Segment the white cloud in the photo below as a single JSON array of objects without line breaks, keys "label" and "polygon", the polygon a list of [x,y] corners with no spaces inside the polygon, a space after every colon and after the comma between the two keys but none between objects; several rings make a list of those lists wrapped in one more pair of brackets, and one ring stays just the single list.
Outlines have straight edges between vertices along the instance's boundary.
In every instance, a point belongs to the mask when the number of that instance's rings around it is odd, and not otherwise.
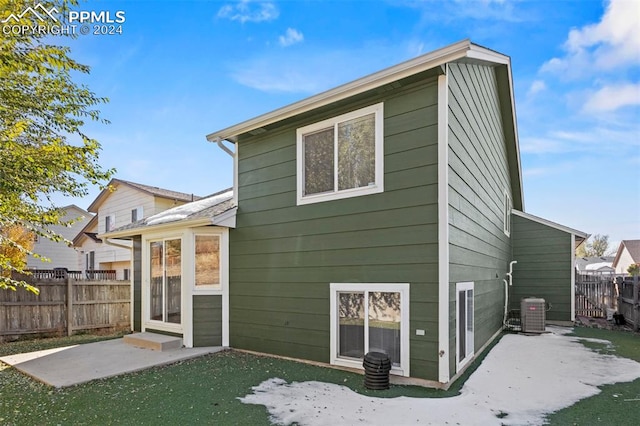
[{"label": "white cloud", "polygon": [[217,16],[221,18],[225,18],[243,23],[248,22],[259,22],[275,20],[279,16],[279,12],[276,6],[270,2],[252,2],[249,0],[242,0],[235,4],[226,4],[219,9]]},{"label": "white cloud", "polygon": [[304,39],[304,35],[300,32],[295,29],[291,28],[287,28],[285,34],[279,37],[279,42],[281,46],[286,47],[298,43],[302,42]]},{"label": "white cloud", "polygon": [[528,91],[528,96],[532,96],[538,93],[543,91],[547,89],[545,82],[541,80],[537,80],[533,81]]},{"label": "white cloud", "polygon": [[596,113],[613,111],[626,106],[640,105],[640,83],[628,83],[619,85],[605,86],[589,96],[583,107],[583,111],[587,113]]},{"label": "white cloud", "polygon": [[578,77],[585,73],[601,70],[610,70],[623,66],[635,66],[640,65],[640,27],[638,19],[640,15],[640,2],[627,0],[611,0],[600,22],[571,30],[564,45],[566,56],[559,58],[553,58],[542,66],[542,71],[562,73],[570,77]]},{"label": "white cloud", "polygon": [[[560,130],[550,131],[541,136],[529,137],[525,136],[520,138],[520,152],[527,154],[539,154],[588,153],[600,155],[611,151],[618,152],[626,147],[635,147],[640,139],[640,131],[634,122],[616,126],[604,121],[602,126],[598,125],[578,131],[574,130]],[[579,123],[571,123],[571,126],[579,126]]]}]

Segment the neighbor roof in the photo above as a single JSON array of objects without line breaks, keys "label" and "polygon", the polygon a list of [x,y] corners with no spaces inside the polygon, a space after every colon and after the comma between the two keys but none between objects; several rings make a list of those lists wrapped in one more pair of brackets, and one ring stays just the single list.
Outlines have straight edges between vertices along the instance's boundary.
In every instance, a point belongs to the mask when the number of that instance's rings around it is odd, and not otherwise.
[{"label": "neighbor roof", "polygon": [[[125,185],[156,197],[172,200],[187,202],[189,202],[201,199],[202,197],[191,194],[161,188],[114,178],[109,182],[109,186]],[[88,208],[88,211],[96,213],[98,208],[109,195],[112,191],[107,187],[98,195]]]},{"label": "neighbor roof", "polygon": [[73,238],[72,242],[74,247],[80,247],[85,238],[90,238],[97,242],[102,242],[97,236],[97,232],[89,232],[97,230],[98,215],[93,215],[91,218],[79,233]]},{"label": "neighbor roof", "polygon": [[173,226],[177,224],[190,226],[211,225],[215,225],[226,219],[226,213],[235,214],[235,205],[233,201],[233,190],[229,188],[193,202],[184,204],[164,211],[133,223],[126,225],[99,236],[103,238],[120,238],[138,235],[144,230],[152,229],[168,226]]},{"label": "neighbor roof", "polygon": [[624,247],[628,251],[634,263],[640,263],[640,240],[622,240],[619,247],[613,262],[613,267],[616,267],[618,263]]},{"label": "neighbor roof", "polygon": [[580,271],[593,271],[598,270],[604,268],[608,268],[613,269],[612,264],[614,257],[604,256],[596,257],[576,257],[575,264],[576,268]]}]

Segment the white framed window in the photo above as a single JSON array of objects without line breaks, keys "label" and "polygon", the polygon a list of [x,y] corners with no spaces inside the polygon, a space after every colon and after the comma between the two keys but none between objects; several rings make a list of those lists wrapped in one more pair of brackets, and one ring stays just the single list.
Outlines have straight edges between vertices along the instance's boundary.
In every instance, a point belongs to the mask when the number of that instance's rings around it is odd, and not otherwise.
[{"label": "white framed window", "polygon": [[474,282],[458,282],[456,286],[456,357],[457,372],[471,360],[474,355]]},{"label": "white framed window", "polygon": [[383,192],[383,102],[297,129],[297,204],[299,205]]},{"label": "white framed window", "polygon": [[194,285],[196,290],[215,289],[221,289],[221,266],[222,238],[222,234],[202,233],[198,233],[194,235]]},{"label": "white framed window", "polygon": [[330,306],[331,364],[362,369],[363,356],[369,352],[381,352],[388,355],[392,364],[391,374],[409,376],[409,283],[382,283],[330,283]]},{"label": "white framed window", "polygon": [[105,232],[108,232],[114,229],[115,227],[115,214],[110,214],[105,216]]},{"label": "white framed window", "polygon": [[143,208],[142,206],[131,210],[131,223],[137,222],[137,221],[142,219],[143,217]]},{"label": "white framed window", "polygon": [[506,190],[504,191],[503,206],[503,230],[506,236],[510,236],[511,224],[511,217],[512,203],[511,198],[508,191]]}]

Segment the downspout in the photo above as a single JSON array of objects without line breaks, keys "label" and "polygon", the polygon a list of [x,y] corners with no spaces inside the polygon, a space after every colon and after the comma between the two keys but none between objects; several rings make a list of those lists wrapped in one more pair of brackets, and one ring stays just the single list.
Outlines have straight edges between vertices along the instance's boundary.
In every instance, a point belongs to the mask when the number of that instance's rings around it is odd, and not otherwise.
[{"label": "downspout", "polygon": [[[222,283],[223,292],[222,293],[222,345],[228,347],[229,345],[229,320],[230,316],[229,301],[229,259],[228,248],[227,250],[227,254],[221,259],[223,263],[222,266],[226,271],[226,279]],[[238,207],[238,186],[239,180],[238,175],[239,171],[238,164],[238,142],[227,141],[234,144],[235,150],[231,151],[224,143],[225,139],[218,137],[214,140],[219,147],[233,158],[233,198],[232,198],[234,206]],[[229,233],[227,229],[223,235],[223,241],[227,248],[229,244]],[[235,226],[235,218],[234,220],[234,228]]]},{"label": "downspout", "polygon": [[235,148],[235,151],[230,150],[224,143],[226,139],[220,137],[216,137],[213,141],[225,152],[230,155],[233,159],[233,204],[237,206],[238,198],[238,158],[237,154],[238,150],[238,144],[231,141],[227,141],[234,144]]},{"label": "downspout", "polygon": [[506,328],[507,315],[508,309],[508,299],[509,287],[512,286],[512,281],[513,265],[517,263],[517,261],[511,261],[509,265],[509,272],[505,275],[507,275],[508,279],[503,279],[505,286],[505,299],[504,310],[503,323],[503,327]]},{"label": "downspout", "polygon": [[[133,271],[133,242],[131,246],[129,246],[113,242],[108,239],[109,238],[105,238],[104,237],[103,242],[110,246],[118,248],[121,248],[129,250],[131,255],[130,258],[131,258],[130,265],[130,270]],[[133,289],[133,274],[131,274],[130,279]]]},{"label": "downspout", "polygon": [[132,246],[128,246],[123,244],[119,244],[109,240],[108,238],[105,238],[103,241],[108,245],[115,247],[122,248],[130,250],[134,249],[133,248]]}]

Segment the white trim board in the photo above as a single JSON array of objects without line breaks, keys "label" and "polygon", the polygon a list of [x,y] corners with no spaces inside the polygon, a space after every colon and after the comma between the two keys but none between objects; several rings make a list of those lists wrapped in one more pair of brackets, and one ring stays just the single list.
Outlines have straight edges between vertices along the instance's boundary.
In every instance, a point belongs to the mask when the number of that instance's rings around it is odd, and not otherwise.
[{"label": "white trim board", "polygon": [[445,383],[450,381],[449,326],[449,212],[448,152],[449,148],[448,139],[449,128],[448,121],[448,84],[447,67],[444,75],[440,75],[438,79],[438,252],[438,279],[439,283],[438,298],[438,382]]}]

